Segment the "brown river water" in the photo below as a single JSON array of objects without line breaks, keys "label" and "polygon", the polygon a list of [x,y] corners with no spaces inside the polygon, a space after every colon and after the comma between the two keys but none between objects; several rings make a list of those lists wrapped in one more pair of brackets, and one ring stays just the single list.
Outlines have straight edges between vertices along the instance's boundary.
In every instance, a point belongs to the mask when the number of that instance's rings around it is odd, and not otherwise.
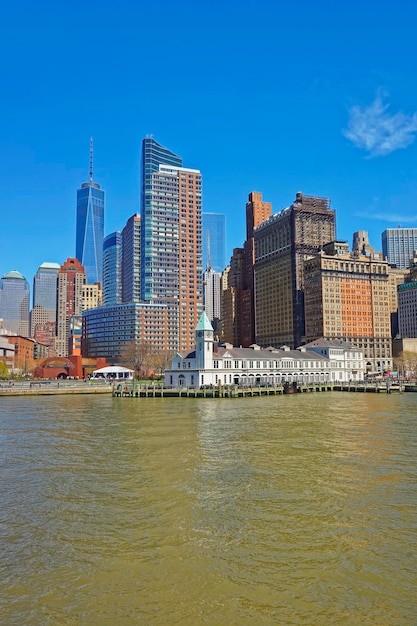
[{"label": "brown river water", "polygon": [[417,394],[368,394],[331,392],[242,399],[139,399],[86,396],[0,397],[0,626],[107,626],[290,625],[415,626],[417,622]]}]

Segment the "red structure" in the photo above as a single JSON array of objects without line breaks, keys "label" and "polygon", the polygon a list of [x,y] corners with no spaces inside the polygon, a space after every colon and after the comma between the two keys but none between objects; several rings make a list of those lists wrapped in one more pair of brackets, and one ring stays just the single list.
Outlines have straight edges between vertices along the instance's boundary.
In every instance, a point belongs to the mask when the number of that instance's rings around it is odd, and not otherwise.
[{"label": "red structure", "polygon": [[34,370],[34,378],[59,379],[73,378],[82,380],[87,378],[97,369],[108,366],[108,364],[104,358],[91,359],[85,358],[79,355],[74,355],[66,357],[50,357],[42,361]]}]

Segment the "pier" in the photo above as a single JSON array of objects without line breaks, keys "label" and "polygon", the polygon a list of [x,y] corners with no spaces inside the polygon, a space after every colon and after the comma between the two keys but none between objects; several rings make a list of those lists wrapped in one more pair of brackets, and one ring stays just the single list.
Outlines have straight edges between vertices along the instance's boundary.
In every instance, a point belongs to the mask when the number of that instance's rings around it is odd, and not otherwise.
[{"label": "pier", "polygon": [[363,381],[344,383],[318,382],[303,384],[288,384],[264,387],[260,386],[252,387],[243,387],[236,385],[229,385],[207,386],[196,388],[179,387],[175,388],[169,388],[156,384],[140,384],[135,381],[114,384],[112,391],[113,397],[142,398],[239,398],[282,395],[300,393],[311,393],[335,391],[342,392],[381,393],[401,393],[405,391],[417,391],[417,387],[401,383],[385,382],[371,382]]},{"label": "pier", "polygon": [[113,387],[112,395],[115,397],[146,398],[239,398],[280,395],[307,392],[316,392],[329,391],[333,390],[333,385],[329,383],[313,383],[305,385],[284,385],[264,387],[259,386],[253,387],[242,387],[235,385],[206,386],[198,388],[176,387],[178,388],[168,388],[156,385],[145,385],[132,382],[117,384]]}]

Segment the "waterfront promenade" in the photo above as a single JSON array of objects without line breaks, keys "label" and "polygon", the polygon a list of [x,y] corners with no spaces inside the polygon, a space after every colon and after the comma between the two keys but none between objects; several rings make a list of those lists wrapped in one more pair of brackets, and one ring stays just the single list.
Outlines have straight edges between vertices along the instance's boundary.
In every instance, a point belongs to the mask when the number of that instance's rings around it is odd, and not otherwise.
[{"label": "waterfront promenade", "polygon": [[32,381],[4,381],[0,382],[0,396],[54,395],[83,394],[111,394],[112,390],[112,386],[106,381],[97,381],[49,380],[36,380]]}]

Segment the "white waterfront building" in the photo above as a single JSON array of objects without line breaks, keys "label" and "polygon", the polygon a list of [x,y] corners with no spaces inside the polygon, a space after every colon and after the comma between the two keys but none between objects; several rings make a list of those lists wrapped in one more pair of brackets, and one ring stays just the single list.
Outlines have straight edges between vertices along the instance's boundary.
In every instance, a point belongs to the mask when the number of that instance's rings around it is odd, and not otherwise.
[{"label": "white waterfront building", "polygon": [[165,372],[165,387],[199,387],[209,385],[273,386],[288,383],[333,382],[345,382],[363,380],[365,368],[362,351],[344,342],[319,339],[294,350],[284,346],[279,349],[271,347],[263,349],[256,345],[246,348],[236,348],[229,344],[218,345],[214,340],[214,331],[206,313],[203,312],[197,325],[195,351],[176,353],[172,360],[171,368]]}]

